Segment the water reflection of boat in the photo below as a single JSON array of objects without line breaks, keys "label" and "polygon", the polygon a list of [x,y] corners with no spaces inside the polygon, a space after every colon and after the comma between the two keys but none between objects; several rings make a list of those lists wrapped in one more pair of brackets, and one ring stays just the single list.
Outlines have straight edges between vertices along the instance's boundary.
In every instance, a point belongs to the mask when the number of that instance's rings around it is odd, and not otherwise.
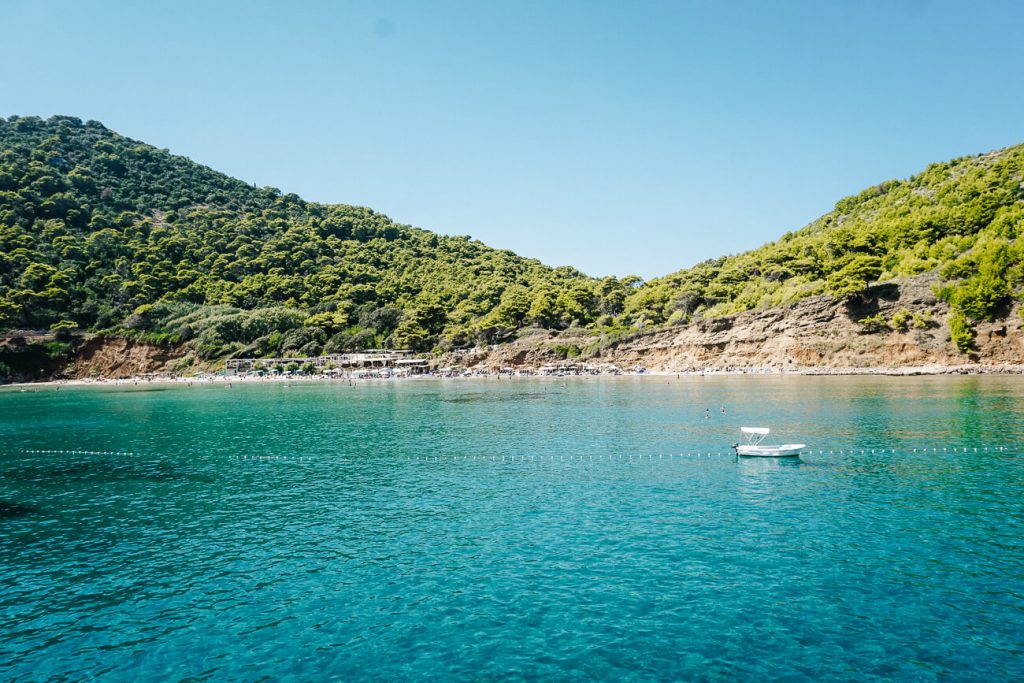
[{"label": "water reflection of boat", "polygon": [[799,456],[801,450],[805,448],[805,444],[766,445],[762,443],[770,432],[770,428],[752,427],[741,427],[741,431],[747,438],[747,444],[734,444],[733,447],[737,455],[753,457],[792,457]]},{"label": "water reflection of boat", "polygon": [[742,474],[758,478],[791,470],[805,468],[809,465],[798,457],[743,457],[738,459],[738,471]]}]

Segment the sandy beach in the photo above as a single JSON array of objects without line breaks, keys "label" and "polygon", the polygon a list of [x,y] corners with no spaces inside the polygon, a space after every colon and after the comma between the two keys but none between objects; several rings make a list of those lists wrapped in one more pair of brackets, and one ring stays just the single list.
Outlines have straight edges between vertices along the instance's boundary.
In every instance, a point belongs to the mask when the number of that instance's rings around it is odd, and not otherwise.
[{"label": "sandy beach", "polygon": [[657,370],[637,372],[601,373],[547,373],[463,371],[440,374],[433,373],[399,376],[335,376],[322,374],[306,375],[236,375],[206,374],[192,377],[146,376],[122,378],[62,379],[4,384],[0,388],[32,388],[74,386],[136,386],[156,384],[185,385],[222,385],[228,387],[238,384],[246,385],[259,384],[336,383],[451,380],[482,379],[505,380],[587,378],[699,377],[714,376],[889,376],[896,377],[954,375],[1024,375],[1024,365],[992,365],[966,364],[955,366],[928,365],[887,368],[807,368],[783,371],[766,368],[677,372]]}]

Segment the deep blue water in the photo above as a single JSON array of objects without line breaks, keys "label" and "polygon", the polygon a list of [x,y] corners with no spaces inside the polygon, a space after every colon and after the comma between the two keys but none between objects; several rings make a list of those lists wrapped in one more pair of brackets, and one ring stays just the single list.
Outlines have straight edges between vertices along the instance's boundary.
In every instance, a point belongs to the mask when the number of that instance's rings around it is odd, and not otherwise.
[{"label": "deep blue water", "polygon": [[[1024,670],[1024,377],[895,378],[663,378],[584,380],[426,381],[324,385],[74,387],[0,391],[0,674],[2,680],[510,679],[609,680],[1022,680]],[[795,461],[733,458],[728,452],[742,425],[773,427],[782,441],[804,441],[815,451]]]}]

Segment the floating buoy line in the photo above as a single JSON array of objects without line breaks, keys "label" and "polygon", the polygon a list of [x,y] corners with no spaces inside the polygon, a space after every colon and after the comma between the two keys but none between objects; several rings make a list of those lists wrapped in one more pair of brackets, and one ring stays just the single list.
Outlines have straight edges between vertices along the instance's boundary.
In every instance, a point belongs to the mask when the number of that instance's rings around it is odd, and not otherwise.
[{"label": "floating buoy line", "polygon": [[[735,451],[698,451],[673,453],[641,454],[531,455],[524,454],[502,455],[400,455],[392,460],[404,462],[602,462],[647,462],[662,460],[724,457],[737,458]],[[879,448],[807,449],[800,455],[855,455],[912,453],[967,453],[1004,452],[1011,449],[1004,446],[980,446],[976,447],[934,447],[909,449]],[[237,455],[230,458],[237,460],[262,461],[313,461],[315,456]],[[349,456],[329,458],[335,462],[346,462],[363,459]],[[767,460],[776,460],[780,458],[743,458],[750,461]]]},{"label": "floating buoy line", "polygon": [[[641,454],[533,455],[522,454],[502,455],[404,455],[393,459],[408,462],[467,462],[478,461],[501,462],[635,462],[661,460],[724,457],[738,457],[733,450],[719,451],[708,450],[675,453]],[[968,453],[1005,452],[1011,449],[1004,446],[985,446],[929,447],[905,449],[883,448],[805,449],[800,455],[857,455],[911,453]],[[44,455],[81,455],[136,456],[135,452],[123,451],[59,450],[53,449],[23,449],[20,453]],[[250,461],[285,461],[308,462],[321,459],[314,456],[270,455],[231,455],[228,459]],[[346,462],[356,459],[349,456],[329,458],[334,461]],[[762,460],[774,460],[777,458],[758,458]]]},{"label": "floating buoy line", "polygon": [[133,452],[119,451],[99,451],[77,450],[22,450],[22,454],[45,454],[76,455],[105,455],[132,456],[137,455]]}]

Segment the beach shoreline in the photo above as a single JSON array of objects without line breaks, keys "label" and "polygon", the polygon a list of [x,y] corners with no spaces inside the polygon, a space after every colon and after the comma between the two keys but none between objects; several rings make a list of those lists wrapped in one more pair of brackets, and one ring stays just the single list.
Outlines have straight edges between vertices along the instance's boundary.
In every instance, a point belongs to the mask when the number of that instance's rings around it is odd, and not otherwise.
[{"label": "beach shoreline", "polygon": [[928,365],[886,368],[808,368],[785,370],[766,368],[726,370],[710,369],[695,371],[646,370],[639,372],[601,373],[525,373],[473,372],[438,374],[427,373],[414,375],[384,377],[313,375],[292,375],[268,376],[214,374],[188,377],[176,376],[139,376],[123,378],[69,378],[0,384],[0,388],[57,387],[167,385],[238,385],[317,383],[351,384],[358,383],[384,383],[394,381],[424,381],[482,379],[505,380],[557,380],[571,378],[603,378],[728,377],[770,377],[875,376],[902,377],[933,376],[1024,375],[1024,365],[990,365],[966,364],[955,366]]}]

